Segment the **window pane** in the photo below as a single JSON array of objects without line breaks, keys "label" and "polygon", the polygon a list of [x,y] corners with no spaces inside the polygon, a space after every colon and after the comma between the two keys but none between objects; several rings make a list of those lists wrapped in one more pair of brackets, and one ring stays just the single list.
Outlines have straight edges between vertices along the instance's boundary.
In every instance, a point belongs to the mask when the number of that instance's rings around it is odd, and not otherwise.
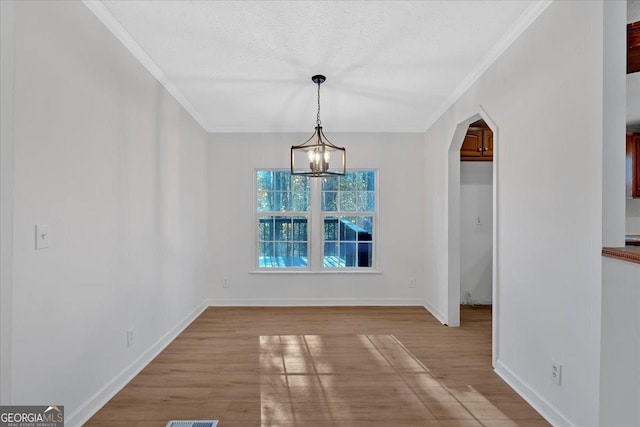
[{"label": "window pane", "polygon": [[359,191],[363,191],[366,190],[366,186],[367,182],[366,181],[366,177],[364,172],[356,172],[355,175],[356,176],[355,181],[355,189]]},{"label": "window pane", "polygon": [[292,176],[291,179],[291,190],[295,192],[309,192],[310,190],[310,182],[308,177],[302,176]]},{"label": "window pane", "polygon": [[296,192],[291,195],[292,199],[291,204],[291,211],[308,211],[309,209],[310,197],[308,192]]},{"label": "window pane", "polygon": [[274,202],[273,203],[273,211],[290,211],[290,193],[278,191],[273,193]]},{"label": "window pane", "polygon": [[327,178],[323,178],[322,183],[322,191],[334,191],[338,190],[338,186],[340,178],[338,177],[329,177]]},{"label": "window pane", "polygon": [[340,193],[340,210],[346,212],[353,212],[357,211],[357,203],[356,192],[352,191],[345,191]]},{"label": "window pane", "polygon": [[292,232],[291,217],[286,217],[279,216],[275,218],[275,233],[274,240],[279,241],[287,241],[291,240],[291,230]]},{"label": "window pane", "polygon": [[323,262],[323,266],[331,268],[340,267],[344,267],[344,262],[341,260],[339,252],[339,244],[336,242],[325,242],[324,247]]},{"label": "window pane", "polygon": [[322,197],[322,210],[325,211],[336,211],[338,210],[337,205],[337,192],[323,192]]},{"label": "window pane", "polygon": [[293,217],[293,230],[292,241],[302,241],[307,242],[307,217]]},{"label": "window pane", "polygon": [[372,191],[365,192],[357,192],[358,202],[358,211],[363,212],[373,212],[375,209],[375,193]]},{"label": "window pane", "polygon": [[[365,230],[370,236],[373,232],[373,217],[371,216],[364,216],[362,217],[358,217],[356,223],[359,227]],[[362,238],[358,240],[366,240]],[[368,240],[372,240],[370,237],[369,239],[365,239]]]},{"label": "window pane", "polygon": [[324,256],[339,256],[339,243],[337,242],[326,242],[324,245]]},{"label": "window pane", "polygon": [[274,255],[273,248],[273,242],[261,242],[259,245],[259,267],[271,267],[271,259]]},{"label": "window pane", "polygon": [[324,241],[333,241],[338,240],[339,236],[338,231],[338,221],[339,221],[337,217],[326,217],[324,220]]},{"label": "window pane", "polygon": [[346,191],[351,191],[356,190],[356,173],[354,172],[348,172],[345,174],[346,175],[339,178],[339,190]]},{"label": "window pane", "polygon": [[375,171],[362,171],[357,173],[357,189],[360,191],[375,191]]},{"label": "window pane", "polygon": [[271,192],[259,190],[257,193],[257,211],[259,212],[272,211],[273,201],[273,195]]},{"label": "window pane", "polygon": [[339,226],[339,237],[341,241],[357,241],[357,227],[354,221],[351,221],[356,219],[354,218],[346,218],[344,217],[340,219]]},{"label": "window pane", "polygon": [[340,242],[340,257],[344,262],[345,267],[357,267],[357,250],[356,243],[348,242]]},{"label": "window pane", "polygon": [[274,185],[272,189],[278,191],[289,191],[291,188],[291,176],[290,171],[274,171]]},{"label": "window pane", "polygon": [[273,217],[259,217],[259,240],[264,241],[273,240]]},{"label": "window pane", "polygon": [[307,244],[305,243],[294,243],[293,246],[293,257],[296,258],[300,258],[296,263],[301,265],[299,266],[306,266],[307,264]]},{"label": "window pane", "polygon": [[270,171],[257,171],[257,183],[256,187],[258,191],[265,190],[270,190],[272,187],[273,173]]},{"label": "window pane", "polygon": [[358,243],[358,262],[357,267],[372,267],[372,247],[373,249],[372,243]]},{"label": "window pane", "polygon": [[278,266],[286,267],[291,265],[291,244],[282,242],[278,242],[274,244],[275,250],[275,257],[277,258],[277,262]]},{"label": "window pane", "polygon": [[260,246],[261,246],[261,255],[268,256],[270,256],[269,257],[274,255],[273,247],[273,243],[271,242],[262,242]]}]

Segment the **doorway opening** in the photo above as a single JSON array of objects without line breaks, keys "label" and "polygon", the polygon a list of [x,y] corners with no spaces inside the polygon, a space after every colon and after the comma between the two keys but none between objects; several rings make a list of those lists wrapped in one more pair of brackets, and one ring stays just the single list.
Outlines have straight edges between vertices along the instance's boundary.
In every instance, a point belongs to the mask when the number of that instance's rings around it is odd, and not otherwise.
[{"label": "doorway opening", "polygon": [[460,304],[465,308],[490,308],[492,301],[492,224],[493,199],[492,195],[493,177],[493,133],[484,120],[480,119],[470,125],[464,138],[460,151],[460,236],[461,240],[460,273]]},{"label": "doorway opening", "polygon": [[492,326],[492,359],[494,366],[497,357],[498,300],[497,295],[497,237],[498,233],[497,222],[497,149],[497,127],[484,110],[459,123],[454,134],[449,148],[448,173],[448,308],[447,322],[448,326],[460,326],[461,306],[465,309],[473,307],[491,310]]}]

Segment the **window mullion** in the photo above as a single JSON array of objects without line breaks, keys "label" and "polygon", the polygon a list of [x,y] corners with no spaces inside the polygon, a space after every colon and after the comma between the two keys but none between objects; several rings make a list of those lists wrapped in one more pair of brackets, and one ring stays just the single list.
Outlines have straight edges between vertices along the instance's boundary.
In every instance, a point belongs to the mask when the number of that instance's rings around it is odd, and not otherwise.
[{"label": "window mullion", "polygon": [[322,179],[311,179],[310,227],[310,249],[311,261],[310,266],[312,270],[320,270],[323,264],[322,259],[323,228],[324,230],[321,206],[321,189]]}]

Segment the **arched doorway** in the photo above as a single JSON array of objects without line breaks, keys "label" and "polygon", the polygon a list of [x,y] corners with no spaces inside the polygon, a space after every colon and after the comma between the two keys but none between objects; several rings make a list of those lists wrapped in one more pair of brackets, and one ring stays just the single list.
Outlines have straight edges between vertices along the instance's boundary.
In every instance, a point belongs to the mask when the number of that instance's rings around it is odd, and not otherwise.
[{"label": "arched doorway", "polygon": [[484,121],[493,134],[492,204],[492,216],[490,220],[492,225],[491,299],[492,303],[492,360],[494,364],[497,358],[497,340],[499,300],[497,291],[499,282],[497,273],[498,247],[498,208],[497,204],[499,160],[498,154],[499,134],[497,125],[480,106],[478,112],[459,123],[456,128],[448,150],[448,184],[447,188],[448,210],[448,273],[447,294],[448,302],[447,325],[452,326],[460,326],[461,278],[461,254],[462,250],[461,233],[461,165],[460,152],[464,138],[471,124],[480,120]]}]

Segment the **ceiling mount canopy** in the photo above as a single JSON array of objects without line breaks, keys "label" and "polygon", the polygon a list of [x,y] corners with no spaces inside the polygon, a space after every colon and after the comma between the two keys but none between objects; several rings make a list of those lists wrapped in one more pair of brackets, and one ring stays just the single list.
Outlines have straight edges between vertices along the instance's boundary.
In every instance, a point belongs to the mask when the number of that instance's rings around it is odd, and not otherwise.
[{"label": "ceiling mount canopy", "polygon": [[326,81],[326,77],[322,75],[314,75],[311,79],[317,86],[317,114],[315,131],[311,137],[302,144],[291,147],[291,174],[315,177],[319,177],[338,176],[345,175],[346,169],[346,150],[331,143],[324,135],[320,117],[320,85]]}]

